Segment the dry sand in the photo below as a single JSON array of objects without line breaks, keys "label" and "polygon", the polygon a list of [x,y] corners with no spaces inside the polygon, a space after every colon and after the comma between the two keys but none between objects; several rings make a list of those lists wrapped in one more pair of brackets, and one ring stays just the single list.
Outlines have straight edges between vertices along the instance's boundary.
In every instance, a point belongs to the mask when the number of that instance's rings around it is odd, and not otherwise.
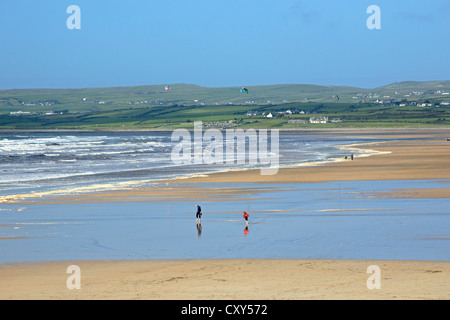
[{"label": "dry sand", "polygon": [[450,179],[450,142],[438,140],[425,141],[419,140],[386,142],[368,145],[355,145],[351,148],[367,149],[378,151],[380,154],[367,157],[357,157],[353,160],[347,160],[334,163],[307,167],[280,169],[276,175],[261,175],[259,170],[239,171],[213,174],[207,177],[195,177],[183,180],[185,182],[206,183],[210,182],[221,183],[255,182],[266,183],[292,183],[332,181],[393,180],[438,179]]},{"label": "dry sand", "polygon": [[[58,262],[0,265],[0,299],[450,299],[450,262],[422,261],[306,260],[172,260],[168,261],[96,261]],[[450,179],[450,143],[443,139],[448,132],[428,131],[423,136],[437,138],[433,140],[398,141],[357,147],[374,149],[383,153],[375,156],[357,158],[332,164],[279,170],[278,175],[262,176],[258,170],[217,174],[183,180],[182,183],[247,182],[258,182],[271,184],[333,181],[415,179]],[[167,181],[165,187],[154,189],[99,193],[83,197],[83,201],[109,201],[113,199],[124,201],[154,201],[189,197],[198,190],[177,185],[181,181]],[[444,182],[441,189],[402,190],[396,194],[381,194],[376,196],[427,197],[449,197],[449,189]],[[81,290],[69,290],[66,285],[67,276],[66,269],[71,263],[81,267]],[[381,271],[381,289],[368,290],[366,283],[369,275],[366,271],[369,265],[378,265]],[[247,192],[248,197],[262,190],[243,190],[228,188],[202,190],[222,198],[233,199],[233,194]],[[63,202],[80,201],[76,196],[49,200]]]},{"label": "dry sand", "polygon": [[[119,299],[224,300],[272,300],[331,299],[448,299],[450,292],[450,262],[413,261],[323,260],[255,260],[187,260],[93,261],[53,262],[29,264],[0,265],[0,274],[1,282],[0,299]],[[68,289],[67,280],[71,274],[65,273],[70,265],[77,265],[80,269],[80,289]],[[369,277],[375,274],[367,272],[368,266],[377,265],[380,271],[380,289],[368,289],[367,282],[374,283]]]}]

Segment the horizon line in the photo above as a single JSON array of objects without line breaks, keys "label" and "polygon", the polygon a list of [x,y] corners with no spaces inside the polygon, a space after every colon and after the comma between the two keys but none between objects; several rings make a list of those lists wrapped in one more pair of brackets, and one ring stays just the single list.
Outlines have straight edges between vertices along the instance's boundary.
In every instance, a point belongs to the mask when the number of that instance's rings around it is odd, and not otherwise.
[{"label": "horizon line", "polygon": [[[177,83],[169,83],[151,84],[129,85],[120,85],[102,86],[80,87],[63,87],[59,88],[53,87],[38,87],[18,88],[14,88],[0,89],[0,91],[17,90],[72,90],[91,89],[114,88],[147,87],[145,86],[186,85],[190,85],[205,88],[217,89],[222,88],[238,88],[244,86],[242,85],[214,86],[209,86],[201,85],[193,83],[188,83],[181,82]],[[287,83],[265,84],[244,85],[246,87],[267,87],[272,86],[293,85],[291,86],[300,85],[314,86],[329,87],[343,87],[363,89],[369,90],[370,89],[376,89],[388,86],[390,85],[403,83],[408,82],[419,82],[423,83],[434,82],[446,82],[450,80],[406,80],[402,81],[395,81],[388,84],[370,88],[350,85],[317,84],[311,83]]]}]

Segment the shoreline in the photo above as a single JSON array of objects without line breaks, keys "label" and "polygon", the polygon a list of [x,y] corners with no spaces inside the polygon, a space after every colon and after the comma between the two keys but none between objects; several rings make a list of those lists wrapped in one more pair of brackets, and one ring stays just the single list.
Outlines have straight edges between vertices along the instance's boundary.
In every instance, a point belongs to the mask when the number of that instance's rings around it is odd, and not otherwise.
[{"label": "shoreline", "polygon": [[[199,299],[213,300],[228,299],[271,299],[282,300],[315,299],[449,299],[448,278],[450,270],[450,261],[398,260],[241,259],[192,259],[156,260],[97,260],[11,263],[0,263],[0,276],[4,290],[0,290],[0,299],[149,299],[153,300],[166,299],[186,300]],[[364,147],[383,153],[375,155],[313,166],[280,169],[276,176],[260,176],[259,169],[234,172],[214,173],[207,176],[173,180],[164,180],[161,187],[95,193],[37,199],[31,204],[77,203],[90,200],[94,203],[122,201],[132,203],[140,199],[144,201],[157,201],[154,196],[156,191],[164,201],[182,198],[187,199],[198,196],[199,189],[205,184],[222,184],[216,188],[203,189],[205,197],[218,196],[221,200],[245,194],[251,197],[253,192],[261,193],[265,190],[273,191],[284,184],[319,183],[329,181],[422,180],[450,180],[448,161],[450,157],[450,142],[444,141],[438,132],[416,133],[406,140],[382,142]],[[450,187],[443,183],[440,189],[415,189],[391,190],[373,195],[374,197],[425,198],[450,198]],[[82,290],[69,290],[66,286],[68,275],[65,270],[71,264],[79,265],[82,273]],[[371,265],[379,265],[381,272],[381,290],[369,290],[365,284],[369,276],[366,269]],[[251,183],[262,188],[247,189],[232,188],[235,183]],[[413,137],[425,137],[432,139],[419,141]],[[12,204],[23,204],[27,201],[20,201]]]},{"label": "shoreline", "polygon": [[450,142],[438,140],[422,141],[424,140],[410,140],[369,143],[370,149],[365,144],[352,144],[352,148],[357,145],[359,149],[376,151],[368,156],[359,156],[352,160],[332,161],[312,166],[304,165],[293,168],[281,168],[276,175],[269,175],[263,176],[259,174],[259,170],[248,170],[240,173],[230,172],[222,173],[218,172],[206,177],[196,177],[184,179],[184,183],[233,183],[249,181],[260,183],[305,183],[337,181],[365,181],[388,180],[428,180],[432,179],[443,180],[450,179],[450,172],[446,168],[450,154]]},{"label": "shoreline", "polygon": [[[119,183],[113,186],[111,183],[101,183],[68,189],[63,189],[12,195],[0,196],[0,204],[17,203],[37,202],[41,199],[46,202],[46,197],[65,198],[70,198],[82,196],[92,197],[96,194],[121,193],[126,192],[141,192],[145,190],[160,190],[165,188],[160,185],[192,183],[192,179],[214,179],[215,175],[240,174],[244,174],[248,173],[255,174],[261,172],[261,168],[246,168],[244,169],[229,169],[222,171],[213,171],[194,174],[166,179],[127,181]],[[379,151],[367,148],[368,145],[378,144],[375,142],[369,142],[367,143],[357,143],[338,146],[338,149],[355,153],[360,153],[359,158],[388,154],[392,152],[388,151]],[[278,170],[297,169],[322,166],[331,166],[339,162],[348,161],[341,158],[332,158],[332,159],[308,162],[295,165],[290,165],[278,168]],[[155,186],[138,186],[148,184]]]},{"label": "shoreline", "polygon": [[[97,184],[75,188],[5,196],[0,197],[0,204],[9,204],[68,203],[79,201],[82,197],[91,201],[110,200],[121,196],[123,201],[131,201],[138,196],[156,192],[161,194],[165,191],[175,194],[180,191],[184,194],[189,195],[184,191],[186,185],[217,184],[241,184],[246,183],[271,185],[276,184],[307,183],[315,183],[339,181],[416,180],[450,180],[450,171],[446,170],[447,161],[450,157],[450,142],[442,140],[442,132],[434,132],[431,136],[422,132],[415,132],[419,137],[410,137],[408,132],[404,140],[358,143],[339,146],[342,150],[350,152],[356,150],[362,153],[353,160],[341,158],[299,164],[295,166],[281,167],[275,175],[260,175],[260,169],[233,169],[224,171],[201,173],[189,176],[166,179],[135,181],[124,182],[114,185],[112,190],[110,184]],[[402,197],[415,194],[416,198],[426,194],[431,195],[428,190],[423,192],[403,192]],[[450,188],[442,188],[441,194],[448,195]],[[206,190],[202,190],[211,196],[216,193]],[[379,196],[395,195],[400,193],[387,193]],[[425,138],[431,140],[418,140],[413,138]],[[371,135],[367,132],[363,132],[366,137]],[[147,200],[151,201],[151,197],[144,196]],[[191,192],[192,197],[196,193]]]}]

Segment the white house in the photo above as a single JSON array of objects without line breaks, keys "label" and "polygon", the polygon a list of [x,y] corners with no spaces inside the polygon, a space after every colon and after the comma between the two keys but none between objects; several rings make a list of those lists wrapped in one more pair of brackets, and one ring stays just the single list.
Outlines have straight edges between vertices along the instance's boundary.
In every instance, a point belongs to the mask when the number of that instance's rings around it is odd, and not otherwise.
[{"label": "white house", "polygon": [[311,117],[310,119],[310,123],[321,123],[321,124],[329,122],[328,121],[328,117]]},{"label": "white house", "polygon": [[259,115],[259,112],[257,111],[248,111],[247,114],[247,116],[255,116]]},{"label": "white house", "polygon": [[273,116],[272,113],[270,113],[265,117],[270,118],[274,117]]}]

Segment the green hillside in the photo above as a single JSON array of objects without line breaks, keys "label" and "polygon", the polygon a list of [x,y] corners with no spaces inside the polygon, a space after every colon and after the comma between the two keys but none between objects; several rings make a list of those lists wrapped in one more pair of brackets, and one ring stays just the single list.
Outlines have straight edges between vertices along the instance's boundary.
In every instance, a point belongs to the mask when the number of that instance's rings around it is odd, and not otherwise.
[{"label": "green hillside", "polygon": [[[210,88],[189,84],[173,84],[169,92],[164,92],[164,85],[156,85],[125,87],[64,89],[36,89],[4,90],[0,91],[0,129],[155,129],[185,127],[192,127],[194,121],[201,120],[209,127],[227,128],[232,127],[286,128],[309,127],[390,127],[417,126],[448,126],[450,122],[449,105],[445,103],[450,100],[450,81],[432,81],[428,82],[407,82],[395,83],[378,88],[370,89],[351,87],[290,84],[248,87],[249,93],[240,93],[240,87]],[[328,117],[328,123],[324,124],[309,123],[311,117]],[[339,101],[333,96],[339,96]],[[272,118],[266,117],[270,113]]]},{"label": "green hillside", "polygon": [[372,89],[368,89],[352,87],[297,84],[257,86],[248,87],[249,94],[241,93],[238,87],[210,88],[189,84],[173,84],[169,92],[164,92],[164,85],[156,85],[125,87],[62,89],[30,89],[0,90],[0,112],[16,111],[19,107],[25,111],[68,110],[72,112],[78,112],[108,110],[146,105],[206,105],[255,104],[259,105],[270,104],[280,104],[290,102],[335,102],[334,95],[338,95],[341,102],[369,102],[381,99],[397,99],[406,98],[425,99],[446,98],[440,93],[450,92],[450,81],[432,81],[428,82],[403,82]]}]

